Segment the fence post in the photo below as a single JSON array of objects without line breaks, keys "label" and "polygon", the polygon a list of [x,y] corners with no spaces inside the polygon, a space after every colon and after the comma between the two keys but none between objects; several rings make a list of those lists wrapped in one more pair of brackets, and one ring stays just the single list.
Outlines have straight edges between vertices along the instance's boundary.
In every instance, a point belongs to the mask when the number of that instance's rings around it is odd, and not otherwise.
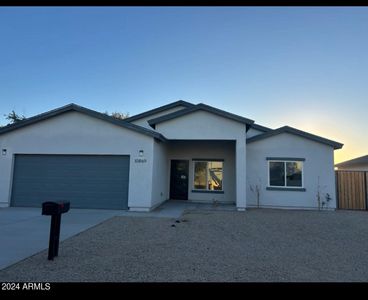
[{"label": "fence post", "polygon": [[364,185],[365,197],[365,210],[368,210],[368,190],[367,192],[368,187],[367,174],[367,172],[364,172],[364,183],[363,187]]},{"label": "fence post", "polygon": [[336,169],[335,174],[335,184],[336,200],[336,209],[339,209],[340,207],[339,191],[338,172]]}]

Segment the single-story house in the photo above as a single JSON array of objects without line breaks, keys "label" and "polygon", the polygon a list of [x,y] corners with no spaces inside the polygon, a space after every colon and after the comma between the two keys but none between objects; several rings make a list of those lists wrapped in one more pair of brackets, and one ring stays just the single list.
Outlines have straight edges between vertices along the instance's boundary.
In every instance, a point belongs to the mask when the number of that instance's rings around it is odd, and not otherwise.
[{"label": "single-story house", "polygon": [[345,161],[335,165],[336,169],[339,171],[368,171],[368,155],[366,155],[357,158]]},{"label": "single-story house", "polygon": [[342,144],[288,126],[272,129],[256,124],[250,119],[203,104],[194,104],[180,100],[122,120],[74,104],[70,104],[4,127],[0,129],[0,206],[40,206],[43,201],[70,201],[73,208],[126,209],[137,211],[150,211],[168,199],[213,203],[232,203],[241,211],[248,207],[317,208],[317,191],[332,198],[330,208],[336,208],[334,165],[334,150],[342,148]]}]

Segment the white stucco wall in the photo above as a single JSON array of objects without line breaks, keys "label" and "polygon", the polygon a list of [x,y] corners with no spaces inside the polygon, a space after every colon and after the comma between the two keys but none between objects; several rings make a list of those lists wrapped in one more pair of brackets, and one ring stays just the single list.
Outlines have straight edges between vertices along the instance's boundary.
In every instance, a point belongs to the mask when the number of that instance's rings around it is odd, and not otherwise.
[{"label": "white stucco wall", "polygon": [[[128,205],[130,208],[149,209],[151,204],[153,157],[153,138],[109,123],[77,112],[68,112],[59,116],[4,134],[0,136],[0,149],[7,148],[7,156],[0,155],[0,205],[5,206],[9,205],[12,175],[13,154],[19,153],[28,154],[93,154],[130,155],[129,190],[129,198]],[[138,158],[139,150],[144,150],[144,157],[148,161],[145,163],[135,163],[135,159]]]},{"label": "white stucco wall", "polygon": [[164,115],[178,111],[187,108],[183,106],[178,106],[176,107],[162,111],[158,113],[150,115],[151,116],[141,118],[131,122],[132,123],[152,130],[154,129],[149,125],[147,121],[152,119],[157,118]]},{"label": "white stucco wall", "polygon": [[168,195],[168,191],[167,184],[169,175],[168,170],[167,145],[167,143],[160,142],[155,140],[153,147],[154,151],[154,156],[152,174],[151,173],[152,179],[152,194],[151,207],[154,208],[169,198]]},{"label": "white stucco wall", "polygon": [[229,140],[244,139],[246,134],[246,129],[245,124],[238,122],[204,111],[195,111],[195,112],[170,120],[160,123],[156,125],[156,130],[169,139],[173,139],[212,140],[210,139],[219,140]]},{"label": "white stucco wall", "polygon": [[[317,195],[319,177],[320,192],[323,198],[328,193],[332,199],[329,204],[329,208],[336,208],[335,182],[333,148],[329,146],[286,133],[283,133],[272,137],[247,144],[247,206],[255,206],[257,202],[256,194],[250,190],[250,186],[260,186],[260,206],[269,207],[302,208],[318,208]],[[286,157],[305,158],[303,170],[304,182],[305,191],[276,191],[266,190],[268,183],[268,165],[266,157]]]},{"label": "white stucco wall", "polygon": [[[215,200],[219,202],[235,203],[235,195],[236,191],[235,180],[235,141],[172,141],[167,144],[168,161],[167,174],[170,174],[170,160],[189,160],[188,197],[189,201],[202,202],[212,202]],[[223,188],[224,192],[223,194],[213,193],[200,193],[192,192],[194,179],[194,164],[193,159],[223,159]],[[167,181],[167,192],[169,195],[170,184],[168,176]]]}]

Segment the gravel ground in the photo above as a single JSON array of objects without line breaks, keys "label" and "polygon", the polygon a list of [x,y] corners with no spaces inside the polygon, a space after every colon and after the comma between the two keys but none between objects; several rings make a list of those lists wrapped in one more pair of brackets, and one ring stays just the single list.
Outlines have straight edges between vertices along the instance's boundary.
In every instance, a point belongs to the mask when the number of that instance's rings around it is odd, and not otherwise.
[{"label": "gravel ground", "polygon": [[0,271],[0,281],[97,282],[261,282],[286,282],[312,281],[316,282],[337,281],[368,281],[368,212],[344,211],[331,212],[260,209],[252,209],[245,212],[217,211],[193,211],[185,213],[177,223],[175,219],[124,217],[115,217],[61,243],[58,257],[53,261],[47,261],[47,251],[43,251],[12,266]]}]

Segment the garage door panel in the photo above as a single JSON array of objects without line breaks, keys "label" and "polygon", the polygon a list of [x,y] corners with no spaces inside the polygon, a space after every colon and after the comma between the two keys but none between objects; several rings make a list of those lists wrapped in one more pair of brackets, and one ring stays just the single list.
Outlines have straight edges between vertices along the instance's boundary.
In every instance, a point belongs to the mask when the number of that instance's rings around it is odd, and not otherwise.
[{"label": "garage door panel", "polygon": [[80,208],[127,209],[128,197],[129,173],[129,156],[87,155],[15,155],[12,198],[12,206],[31,206],[40,207],[43,201],[71,201],[71,207]]}]

